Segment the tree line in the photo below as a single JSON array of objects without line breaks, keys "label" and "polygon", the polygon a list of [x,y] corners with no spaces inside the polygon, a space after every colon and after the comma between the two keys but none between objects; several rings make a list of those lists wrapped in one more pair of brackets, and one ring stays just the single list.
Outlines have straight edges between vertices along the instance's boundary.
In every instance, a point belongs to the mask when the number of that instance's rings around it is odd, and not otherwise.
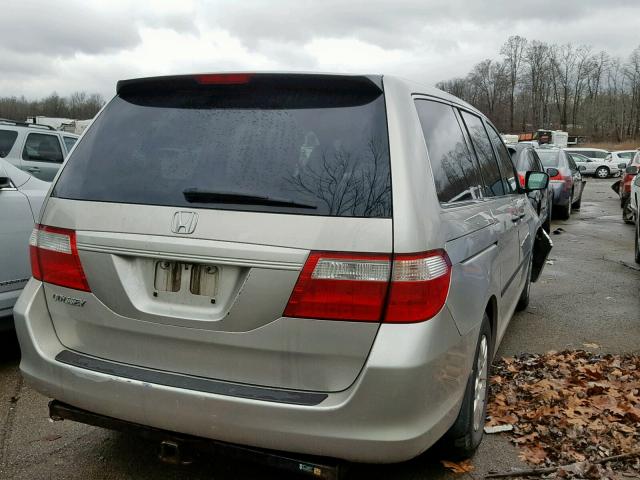
[{"label": "tree line", "polygon": [[499,59],[486,59],[475,65],[466,77],[438,82],[438,87],[470,103],[487,115],[500,131],[507,133],[531,132],[540,128],[566,130],[572,135],[584,135],[595,141],[622,141],[640,138],[640,45],[625,59],[614,57],[604,51],[594,52],[590,46],[566,44],[561,45],[526,39],[520,36],[512,36],[501,46]]},{"label": "tree line", "polygon": [[76,92],[67,97],[60,96],[56,93],[53,93],[47,97],[39,100],[28,100],[24,96],[18,97],[0,97],[0,118],[14,120],[24,122],[29,116],[44,116],[76,119],[81,120],[93,118],[103,105],[105,101],[102,95],[96,93],[90,94],[83,92]]}]

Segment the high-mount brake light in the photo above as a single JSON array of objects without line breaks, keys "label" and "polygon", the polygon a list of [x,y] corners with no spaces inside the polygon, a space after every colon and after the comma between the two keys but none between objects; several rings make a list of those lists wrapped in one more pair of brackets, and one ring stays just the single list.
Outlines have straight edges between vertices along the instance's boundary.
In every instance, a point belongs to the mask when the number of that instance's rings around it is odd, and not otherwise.
[{"label": "high-mount brake light", "polygon": [[193,76],[197,82],[202,85],[232,85],[247,84],[251,79],[252,75],[244,73],[234,73],[230,74],[201,74]]},{"label": "high-mount brake light", "polygon": [[36,225],[29,239],[31,266],[33,277],[44,282],[82,291],[91,291],[82,268],[76,245],[76,233],[72,230],[42,225]]},{"label": "high-mount brake light", "polygon": [[283,315],[289,317],[336,320],[399,323],[412,323],[427,320],[437,314],[444,306],[448,293],[451,269],[450,261],[443,250],[416,254],[398,254],[394,255],[326,252],[311,252],[299,276]]}]

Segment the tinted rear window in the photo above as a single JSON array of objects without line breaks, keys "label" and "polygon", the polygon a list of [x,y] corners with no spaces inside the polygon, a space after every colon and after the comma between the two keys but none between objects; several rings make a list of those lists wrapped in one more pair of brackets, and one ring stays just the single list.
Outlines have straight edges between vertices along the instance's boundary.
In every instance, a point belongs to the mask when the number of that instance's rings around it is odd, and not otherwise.
[{"label": "tinted rear window", "polygon": [[557,167],[559,164],[559,151],[547,150],[548,151],[542,150],[537,150],[537,153],[544,167]]},{"label": "tinted rear window", "polygon": [[[273,85],[259,87],[251,84],[242,86],[206,86],[182,89],[121,92],[104,110],[77,146],[55,187],[54,195],[62,198],[109,202],[336,216],[391,217],[390,166],[384,98],[378,86],[351,88],[279,88]],[[194,198],[186,199],[184,191],[225,193],[227,200]],[[236,199],[248,195],[302,206],[266,205]]]},{"label": "tinted rear window", "polygon": [[0,158],[6,157],[12,148],[15,141],[17,137],[17,132],[9,130],[0,130]]}]

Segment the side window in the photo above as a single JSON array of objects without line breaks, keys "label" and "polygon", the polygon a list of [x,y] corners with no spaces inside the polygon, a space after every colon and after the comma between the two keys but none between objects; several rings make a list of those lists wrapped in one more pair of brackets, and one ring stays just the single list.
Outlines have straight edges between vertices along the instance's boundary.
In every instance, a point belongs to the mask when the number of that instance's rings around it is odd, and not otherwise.
[{"label": "side window", "polygon": [[604,159],[608,156],[608,152],[594,151],[594,157],[600,159]]},{"label": "side window", "polygon": [[0,130],[0,158],[4,158],[8,155],[14,144],[18,134],[16,131],[6,130]]},{"label": "side window", "polygon": [[64,141],[67,151],[70,151],[74,145],[76,143],[77,139],[73,137],[63,136]]},{"label": "side window", "polygon": [[461,114],[466,126],[479,162],[480,168],[484,183],[486,196],[499,196],[505,194],[504,186],[498,165],[494,155],[493,148],[485,130],[481,118],[462,110]]},{"label": "side window", "polygon": [[22,154],[22,158],[26,160],[62,163],[63,159],[63,155],[60,143],[57,136],[37,133],[30,133],[27,138]]},{"label": "side window", "polygon": [[415,103],[425,139],[433,173],[438,197],[441,202],[451,202],[471,200],[481,197],[482,183],[477,165],[469,150],[453,108],[449,105],[427,100],[416,100]]},{"label": "side window", "polygon": [[517,190],[514,166],[510,156],[500,136],[491,125],[487,124],[487,130],[491,141],[498,155],[498,160],[503,178],[505,181],[505,191],[508,193],[513,193]]}]

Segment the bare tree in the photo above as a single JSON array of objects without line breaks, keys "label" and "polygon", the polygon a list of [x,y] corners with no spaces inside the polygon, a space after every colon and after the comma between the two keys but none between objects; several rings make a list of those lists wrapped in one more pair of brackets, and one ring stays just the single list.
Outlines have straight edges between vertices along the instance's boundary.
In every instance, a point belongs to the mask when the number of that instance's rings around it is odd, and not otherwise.
[{"label": "bare tree", "polygon": [[508,73],[509,81],[509,126],[512,131],[514,127],[514,109],[515,93],[518,83],[522,65],[525,49],[528,41],[524,38],[516,35],[509,37],[507,41],[502,47],[500,52],[504,57],[504,63]]}]

